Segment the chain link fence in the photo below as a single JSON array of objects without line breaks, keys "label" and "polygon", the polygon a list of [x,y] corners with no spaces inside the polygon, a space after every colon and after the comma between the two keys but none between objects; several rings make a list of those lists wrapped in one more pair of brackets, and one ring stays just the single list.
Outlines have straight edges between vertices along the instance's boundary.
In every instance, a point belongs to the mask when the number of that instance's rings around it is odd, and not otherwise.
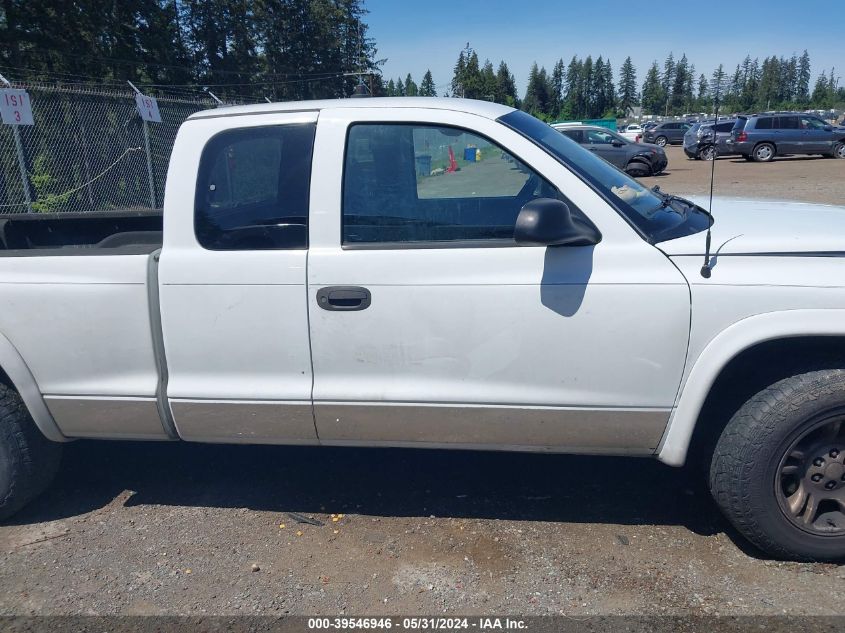
[{"label": "chain link fence", "polygon": [[[148,123],[149,151],[145,142],[143,122],[138,114],[133,92],[33,84],[15,84],[29,92],[35,125],[17,126],[18,140],[14,139],[16,126],[0,125],[0,215],[24,213],[79,212],[160,208],[163,202],[164,187],[170,154],[179,125],[191,114],[217,105],[209,98],[157,97],[162,122]],[[150,187],[150,167],[154,181]]]}]

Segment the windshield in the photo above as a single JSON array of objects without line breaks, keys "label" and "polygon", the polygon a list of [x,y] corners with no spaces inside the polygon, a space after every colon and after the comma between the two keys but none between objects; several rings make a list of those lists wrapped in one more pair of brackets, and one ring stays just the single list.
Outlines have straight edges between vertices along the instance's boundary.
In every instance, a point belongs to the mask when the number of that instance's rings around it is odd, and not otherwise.
[{"label": "windshield", "polygon": [[546,124],[522,111],[514,111],[497,119],[502,123],[526,137],[579,175],[647,239],[652,243],[672,239],[707,229],[709,222],[707,214],[691,203],[647,188],[627,174]]},{"label": "windshield", "polygon": [[628,140],[614,132],[607,129],[585,129],[587,143],[602,144],[611,144],[614,142],[619,142],[625,144],[631,143]]}]

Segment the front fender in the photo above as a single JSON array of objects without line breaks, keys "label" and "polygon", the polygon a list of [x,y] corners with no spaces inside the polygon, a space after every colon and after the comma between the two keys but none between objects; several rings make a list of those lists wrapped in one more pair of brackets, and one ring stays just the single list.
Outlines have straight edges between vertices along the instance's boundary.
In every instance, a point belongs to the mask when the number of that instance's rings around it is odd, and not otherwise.
[{"label": "front fender", "polygon": [[8,338],[0,332],[0,365],[10,380],[23,401],[36,424],[45,437],[53,441],[62,442],[69,440],[61,432],[49,411],[44,401],[40,390],[33,375],[21,355]]},{"label": "front fender", "polygon": [[695,361],[679,392],[671,417],[657,452],[657,457],[666,464],[680,466],[684,464],[695,425],[708,394],[719,374],[735,356],[757,344],[778,339],[817,336],[845,336],[845,310],[838,309],[824,310],[813,310],[780,311],[750,316],[733,324],[721,332],[710,341]]}]

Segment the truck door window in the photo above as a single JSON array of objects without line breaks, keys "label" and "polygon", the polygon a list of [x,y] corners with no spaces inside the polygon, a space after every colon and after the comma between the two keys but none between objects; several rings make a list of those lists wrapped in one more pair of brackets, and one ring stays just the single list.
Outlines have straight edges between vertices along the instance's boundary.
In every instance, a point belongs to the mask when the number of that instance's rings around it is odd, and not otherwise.
[{"label": "truck door window", "polygon": [[200,245],[209,250],[307,249],[307,228],[311,165],[315,124],[292,124],[279,126],[235,129],[220,133],[209,141],[202,153],[195,197],[195,233]]},{"label": "truck door window", "polygon": [[506,151],[485,138],[461,129],[419,124],[386,124],[359,124],[351,127],[347,138],[343,194],[343,243],[418,243],[423,242],[512,241],[516,218],[522,206],[533,198],[561,196],[556,189]]}]

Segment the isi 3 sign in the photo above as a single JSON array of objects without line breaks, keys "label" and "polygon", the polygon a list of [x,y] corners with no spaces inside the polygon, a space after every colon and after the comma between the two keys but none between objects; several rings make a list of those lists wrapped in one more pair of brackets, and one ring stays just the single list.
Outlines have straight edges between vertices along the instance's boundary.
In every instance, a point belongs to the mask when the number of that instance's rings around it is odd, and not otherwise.
[{"label": "isi 3 sign", "polygon": [[161,118],[157,101],[154,97],[147,96],[139,92],[135,96],[136,105],[140,116],[145,121],[161,123]]},{"label": "isi 3 sign", "polygon": [[0,91],[0,114],[3,124],[14,125],[34,125],[30,98],[27,92],[23,89],[3,88]]}]

